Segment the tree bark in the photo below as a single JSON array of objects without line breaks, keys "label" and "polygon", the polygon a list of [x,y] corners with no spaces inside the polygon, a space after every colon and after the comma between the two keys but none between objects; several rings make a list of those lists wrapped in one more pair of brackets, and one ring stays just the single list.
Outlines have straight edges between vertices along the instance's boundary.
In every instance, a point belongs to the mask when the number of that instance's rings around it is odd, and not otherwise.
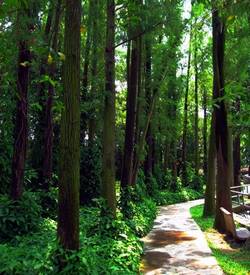
[{"label": "tree bark", "polygon": [[79,184],[80,152],[80,34],[81,12],[81,0],[66,0],[65,23],[64,46],[65,60],[63,70],[63,84],[64,94],[63,98],[64,104],[64,109],[62,114],[61,127],[60,153],[59,176],[59,199],[58,204],[59,208],[58,215],[58,221],[57,230],[59,242],[64,249],[75,250],[79,248]]},{"label": "tree bark", "polygon": [[115,180],[115,53],[114,49],[115,35],[115,0],[107,0],[106,38],[105,59],[105,82],[106,80],[105,89],[104,118],[103,139],[103,153],[102,176],[102,195],[107,202],[108,206],[112,212],[114,218],[116,214],[116,203]]}]

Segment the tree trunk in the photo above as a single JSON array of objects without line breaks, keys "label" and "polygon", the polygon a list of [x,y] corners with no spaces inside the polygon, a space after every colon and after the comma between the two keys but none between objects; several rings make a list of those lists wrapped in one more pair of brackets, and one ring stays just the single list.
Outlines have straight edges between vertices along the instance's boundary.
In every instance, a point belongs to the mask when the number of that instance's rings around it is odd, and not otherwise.
[{"label": "tree trunk", "polygon": [[207,179],[208,168],[207,145],[207,92],[205,87],[204,86],[203,101],[204,118],[203,121],[203,165],[204,183]]},{"label": "tree trunk", "polygon": [[[146,116],[149,116],[148,115],[150,104],[152,97],[152,93],[151,70],[152,64],[151,60],[152,56],[151,50],[151,44],[150,37],[145,38],[145,59],[146,57],[145,66],[145,89],[146,109]],[[147,148],[146,155],[144,163],[144,173],[146,178],[146,184],[150,184],[150,177],[152,176],[153,168],[153,140],[151,128],[150,122],[146,136],[146,140]]]},{"label": "tree trunk", "polygon": [[[46,101],[44,113],[44,119],[45,123],[44,128],[43,150],[42,157],[43,158],[42,163],[42,177],[41,179],[42,187],[47,190],[49,189],[49,185],[51,181],[52,177],[52,164],[53,156],[52,158],[53,144],[53,120],[52,111],[54,91],[54,87],[50,82],[48,85],[48,95]],[[58,0],[55,11],[55,18],[54,22],[52,35],[51,40],[51,47],[55,53],[57,52],[58,44],[58,36],[60,24],[61,6],[61,0]],[[52,81],[55,77],[56,71],[56,65],[54,62],[49,66],[48,71],[49,76]]]},{"label": "tree trunk", "polygon": [[216,176],[216,156],[215,135],[215,115],[213,112],[211,123],[210,134],[209,141],[208,162],[208,168],[206,182],[205,201],[204,205],[203,216],[206,217],[212,215],[214,215],[215,211],[215,196]]},{"label": "tree trunk", "polygon": [[[239,186],[240,184],[240,175],[241,163],[240,146],[240,133],[238,132],[236,132],[233,142],[233,153],[234,177],[234,186]],[[239,113],[240,111],[240,99],[237,99],[235,106],[236,108],[236,112]]]},{"label": "tree trunk", "polygon": [[104,119],[103,138],[103,151],[102,184],[102,195],[106,201],[115,218],[116,212],[116,203],[115,180],[115,53],[114,49],[115,35],[115,0],[107,0],[106,44],[105,55],[105,78],[106,82],[105,87]]},{"label": "tree trunk", "polygon": [[197,51],[197,35],[195,31],[195,37],[194,41],[195,45],[194,52],[194,58],[195,76],[195,85],[194,89],[195,97],[195,119],[194,132],[195,136],[194,143],[195,150],[194,151],[195,173],[196,177],[195,181],[195,186],[198,187],[199,166],[199,143],[198,134],[199,130],[198,119],[198,70]]},{"label": "tree trunk", "polygon": [[192,33],[192,26],[191,24],[190,35],[189,47],[188,62],[187,68],[186,85],[185,95],[184,108],[184,116],[183,129],[182,148],[182,180],[184,185],[187,185],[187,169],[186,165],[187,145],[187,137],[188,117],[188,104],[189,84],[190,75],[191,59],[191,53]]},{"label": "tree trunk", "polygon": [[[81,102],[83,102],[87,100],[88,96],[89,74],[90,52],[90,51],[92,43],[92,25],[93,15],[92,13],[93,9],[92,4],[93,6],[93,1],[91,0],[89,2],[88,14],[87,25],[87,35],[85,44],[84,55],[83,74],[82,83]],[[81,134],[80,132],[81,145],[84,145],[85,136],[85,132],[87,129],[87,118],[85,112],[81,112]]]},{"label": "tree trunk", "polygon": [[124,154],[123,167],[122,171],[121,186],[125,188],[126,187],[132,184],[132,180],[133,160],[134,153],[135,131],[136,113],[136,109],[138,90],[138,44],[136,40],[132,40],[132,46],[130,68],[129,83],[127,96],[126,119],[125,135]]},{"label": "tree trunk", "polygon": [[30,32],[29,23],[30,16],[30,12],[27,8],[21,7],[18,13],[17,23],[20,29],[18,35],[20,35],[18,43],[18,57],[17,80],[17,92],[16,113],[15,117],[14,138],[12,165],[11,193],[12,199],[17,200],[21,197],[22,193],[23,185],[24,174],[26,155],[28,135],[27,114],[27,98],[29,82],[29,62],[31,61],[30,52],[28,41],[23,39],[23,34]]},{"label": "tree trunk", "polygon": [[92,0],[93,2],[93,9],[95,12],[95,16],[93,16],[92,21],[93,19],[92,25],[93,23],[92,30],[93,34],[92,35],[92,48],[91,69],[91,86],[90,95],[94,103],[93,111],[90,119],[89,122],[89,144],[93,144],[95,136],[96,130],[96,118],[93,114],[96,114],[96,106],[95,100],[97,96],[97,72],[98,58],[98,54],[97,50],[100,45],[100,41],[98,39],[98,34],[100,26],[99,26],[98,22],[100,15],[99,11],[100,9],[99,4],[97,0]]},{"label": "tree trunk", "polygon": [[214,224],[215,228],[221,232],[225,232],[226,228],[223,216],[219,207],[223,207],[232,213],[232,206],[230,190],[230,185],[232,181],[230,167],[233,167],[230,163],[231,159],[229,149],[231,151],[229,139],[229,131],[227,119],[227,112],[225,100],[220,100],[224,95],[224,57],[225,35],[225,26],[220,17],[217,9],[213,9],[212,15],[213,27],[213,70],[214,74],[213,93],[214,100],[219,100],[217,103],[218,107],[214,107],[215,117],[215,136],[216,142],[217,164],[216,193],[216,205],[215,222]]},{"label": "tree trunk", "polygon": [[57,227],[58,237],[60,243],[64,249],[75,250],[79,248],[79,184],[80,152],[80,34],[81,12],[81,0],[66,0],[65,3],[66,8],[65,15],[65,23],[64,46],[65,59],[63,69],[64,109],[62,114],[61,127],[60,154],[59,179],[59,199],[58,203],[59,207],[58,218],[58,223]]}]

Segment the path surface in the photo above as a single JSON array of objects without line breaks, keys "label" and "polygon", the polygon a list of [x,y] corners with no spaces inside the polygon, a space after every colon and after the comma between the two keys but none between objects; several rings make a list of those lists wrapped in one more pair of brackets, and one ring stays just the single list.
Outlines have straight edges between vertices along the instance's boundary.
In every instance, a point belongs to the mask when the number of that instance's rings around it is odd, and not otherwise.
[{"label": "path surface", "polygon": [[203,203],[203,199],[194,201],[161,207],[159,214],[156,219],[152,230],[143,240],[145,244],[145,254],[142,261],[142,267],[141,271],[145,274],[149,275],[164,274],[186,274],[195,275],[199,274],[216,275],[224,274],[223,273],[208,246],[203,233],[191,217],[189,211],[190,207]]}]

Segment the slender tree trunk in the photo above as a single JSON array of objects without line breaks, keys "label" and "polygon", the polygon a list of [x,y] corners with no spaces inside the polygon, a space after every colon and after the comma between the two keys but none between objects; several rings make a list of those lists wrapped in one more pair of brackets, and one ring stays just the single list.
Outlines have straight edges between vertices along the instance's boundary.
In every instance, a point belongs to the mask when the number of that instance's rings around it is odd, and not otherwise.
[{"label": "slender tree trunk", "polygon": [[[224,99],[217,102],[218,108],[214,108],[215,116],[215,137],[216,141],[217,163],[216,195],[216,205],[215,222],[214,224],[215,228],[221,232],[225,232],[226,228],[224,219],[219,207],[223,207],[232,213],[232,205],[230,192],[231,178],[232,174],[230,170],[231,165],[230,163],[231,159],[229,149],[231,151],[229,139],[229,130],[227,118],[227,111]],[[217,9],[213,9],[212,15],[213,25],[213,61],[214,81],[213,92],[214,100],[224,97],[224,58],[225,36],[225,26],[220,17]]]},{"label": "slender tree trunk", "polygon": [[197,45],[197,35],[195,31],[195,36],[194,41],[195,45],[194,52],[194,58],[195,76],[195,85],[194,89],[195,97],[195,121],[194,130],[195,134],[194,147],[195,147],[194,154],[195,166],[196,184],[195,182],[196,187],[198,187],[197,184],[198,184],[199,168],[199,139],[198,132],[199,134],[198,115],[198,69],[197,50],[198,52]]},{"label": "slender tree trunk", "polygon": [[[88,96],[89,74],[90,54],[90,53],[92,42],[92,23],[93,17],[92,19],[93,13],[92,15],[93,7],[93,1],[95,0],[90,0],[89,3],[88,13],[87,28],[87,33],[86,42],[84,50],[84,57],[83,72],[82,83],[81,102],[87,101]],[[80,136],[81,140],[81,144],[84,145],[85,136],[85,132],[87,129],[87,118],[85,113],[81,111],[81,132]]]},{"label": "slender tree trunk", "polygon": [[[44,189],[49,190],[49,184],[52,178],[52,164],[53,156],[52,158],[53,144],[53,120],[52,111],[54,91],[54,87],[50,82],[48,85],[48,95],[46,101],[44,113],[45,126],[44,131],[43,150],[42,171],[42,175],[41,182]],[[58,37],[60,21],[61,9],[61,0],[58,0],[55,11],[55,17],[52,35],[51,40],[51,47],[56,53],[58,46]],[[56,71],[56,66],[54,62],[49,66],[48,71],[49,76],[52,81],[55,77]]]},{"label": "slender tree trunk", "polygon": [[21,7],[18,13],[18,17],[17,22],[19,29],[18,54],[17,77],[17,92],[16,113],[15,117],[14,138],[12,165],[11,195],[12,199],[17,200],[21,197],[22,193],[26,155],[28,135],[27,114],[27,98],[29,82],[29,62],[31,61],[30,52],[28,41],[23,39],[23,34],[30,32],[29,24],[30,16],[30,12],[27,8]]},{"label": "slender tree trunk", "polygon": [[204,207],[203,216],[205,217],[209,216],[214,215],[215,211],[215,196],[216,176],[216,154],[215,133],[215,115],[213,112],[211,123],[210,134],[209,141],[208,162],[208,168],[206,182],[205,200]]},{"label": "slender tree trunk", "polygon": [[136,113],[136,109],[138,90],[138,44],[136,40],[133,40],[132,43],[131,62],[129,80],[128,92],[127,97],[126,120],[125,135],[124,154],[123,167],[122,171],[121,186],[126,187],[132,184],[132,179],[133,159],[134,153],[135,131]]},{"label": "slender tree trunk", "polygon": [[104,119],[103,138],[103,149],[102,184],[102,194],[112,212],[114,217],[116,213],[116,204],[115,181],[115,53],[114,49],[115,35],[115,0],[107,0],[106,44],[105,53],[105,81],[106,79],[105,89]]},{"label": "slender tree trunk", "polygon": [[64,249],[75,250],[79,248],[79,181],[80,175],[79,171],[80,167],[80,34],[81,12],[81,0],[66,0],[65,3],[66,8],[65,15],[64,54],[65,52],[65,58],[63,70],[64,107],[62,115],[61,126],[60,155],[59,180],[59,202],[58,223],[57,227],[58,237],[60,243]]},{"label": "slender tree trunk", "polygon": [[[148,116],[149,109],[151,100],[152,98],[152,94],[151,71],[152,63],[151,61],[152,57],[152,53],[150,37],[145,38],[145,56],[146,60],[145,65],[145,89],[146,109],[146,116]],[[150,122],[146,136],[147,151],[144,163],[144,171],[146,178],[146,183],[150,185],[150,177],[152,176],[153,168],[153,140],[151,128]]]},{"label": "slender tree trunk", "polygon": [[[91,71],[91,88],[90,92],[91,96],[94,100],[95,101],[97,94],[97,73],[98,55],[97,48],[98,50],[98,45],[100,45],[98,39],[98,34],[100,26],[99,27],[98,21],[100,16],[99,12],[100,8],[99,5],[98,0],[92,0],[93,2],[93,9],[95,12],[95,16],[93,16],[92,21],[93,19],[92,25],[93,23],[92,32],[93,32],[92,37],[92,50]],[[97,113],[96,112],[96,104],[95,102],[94,104],[94,108],[93,113],[91,117],[89,121],[89,143],[92,144],[94,140],[96,131],[96,118],[93,114]]]},{"label": "slender tree trunk", "polygon": [[207,155],[207,92],[205,87],[204,86],[203,101],[203,109],[204,113],[203,126],[203,167],[204,181],[208,180],[207,179],[208,166]]},{"label": "slender tree trunk", "polygon": [[[142,74],[142,48],[143,50],[142,43],[143,45],[142,39],[143,41],[142,37],[139,37],[138,42],[138,52],[139,50],[138,57],[138,96],[137,94],[138,97],[136,109],[136,114],[135,133],[135,145],[136,147],[139,142],[141,129],[142,106],[142,100],[143,96],[142,91],[142,79],[143,81]],[[134,159],[136,158],[137,150],[134,150]],[[132,184],[134,185],[135,183],[132,179]]]},{"label": "slender tree trunk", "polygon": [[190,75],[191,59],[191,53],[192,33],[192,26],[191,24],[190,35],[189,47],[188,62],[187,68],[186,87],[185,93],[184,110],[184,116],[183,129],[182,148],[182,180],[184,185],[187,185],[187,169],[186,165],[187,145],[187,137],[188,117],[188,104],[189,84]]},{"label": "slender tree trunk", "polygon": [[[240,175],[241,163],[240,146],[240,133],[236,132],[233,142],[233,153],[234,177],[234,186],[239,186],[240,184]],[[237,99],[235,106],[236,108],[236,112],[239,113],[240,111],[240,99]]]}]

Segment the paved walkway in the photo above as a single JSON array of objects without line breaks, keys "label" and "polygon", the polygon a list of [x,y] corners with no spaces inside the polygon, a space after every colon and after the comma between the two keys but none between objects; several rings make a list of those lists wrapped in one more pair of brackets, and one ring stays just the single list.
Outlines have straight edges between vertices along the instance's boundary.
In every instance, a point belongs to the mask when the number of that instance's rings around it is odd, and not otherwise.
[{"label": "paved walkway", "polygon": [[143,274],[151,275],[162,274],[185,274],[196,275],[200,274],[215,275],[223,274],[215,258],[213,257],[202,232],[192,218],[189,212],[189,208],[196,205],[201,204],[203,200],[194,201],[161,207],[159,214],[156,219],[152,230],[143,240],[145,244],[145,254],[142,261],[142,270]]}]

